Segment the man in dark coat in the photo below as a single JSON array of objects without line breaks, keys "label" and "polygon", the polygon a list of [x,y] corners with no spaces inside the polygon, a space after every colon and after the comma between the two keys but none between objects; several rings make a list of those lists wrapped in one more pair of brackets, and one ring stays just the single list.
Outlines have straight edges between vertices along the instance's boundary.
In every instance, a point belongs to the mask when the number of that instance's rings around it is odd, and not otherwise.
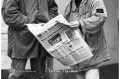
[{"label": "man in dark coat", "polygon": [[45,23],[57,15],[57,6],[54,0],[4,0],[2,8],[2,15],[5,22],[9,27],[8,30],[8,55],[12,60],[11,68],[10,70],[9,79],[21,79],[22,77],[23,72],[24,72],[27,60],[30,59],[31,64],[31,68],[32,72],[35,72],[35,74],[32,79],[42,79],[44,78],[42,74],[44,74],[45,70],[45,65],[46,55],[47,53],[45,54],[46,51],[45,50],[39,43],[35,37],[30,33],[28,29],[25,25],[25,24],[34,23]]}]

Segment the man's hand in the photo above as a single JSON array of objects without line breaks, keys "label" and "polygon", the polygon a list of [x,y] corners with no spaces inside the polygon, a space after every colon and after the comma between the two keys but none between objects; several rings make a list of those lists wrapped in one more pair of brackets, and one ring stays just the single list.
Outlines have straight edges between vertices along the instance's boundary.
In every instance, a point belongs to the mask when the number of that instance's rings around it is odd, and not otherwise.
[{"label": "man's hand", "polygon": [[37,24],[41,22],[43,23],[47,23],[49,21],[45,15],[41,12],[38,11],[35,17],[35,23],[37,23]]},{"label": "man's hand", "polygon": [[80,22],[78,21],[72,21],[74,22],[70,22],[69,24],[71,27],[75,27],[75,28],[80,26]]}]

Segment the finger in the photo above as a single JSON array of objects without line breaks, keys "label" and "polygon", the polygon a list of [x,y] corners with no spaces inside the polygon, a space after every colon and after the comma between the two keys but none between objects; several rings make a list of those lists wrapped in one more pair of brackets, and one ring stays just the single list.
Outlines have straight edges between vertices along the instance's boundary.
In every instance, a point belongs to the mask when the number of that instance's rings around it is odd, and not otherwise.
[{"label": "finger", "polygon": [[78,27],[78,25],[73,25],[70,27]]},{"label": "finger", "polygon": [[76,24],[72,23],[69,23],[69,25],[73,25],[72,26]]},{"label": "finger", "polygon": [[70,26],[78,26],[78,24],[73,24]]},{"label": "finger", "polygon": [[72,22],[71,22],[70,24],[76,24]]}]

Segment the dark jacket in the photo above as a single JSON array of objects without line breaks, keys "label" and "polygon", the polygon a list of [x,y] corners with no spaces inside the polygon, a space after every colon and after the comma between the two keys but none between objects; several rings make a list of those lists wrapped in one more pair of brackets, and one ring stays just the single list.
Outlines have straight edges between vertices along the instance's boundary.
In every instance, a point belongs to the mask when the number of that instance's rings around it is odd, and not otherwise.
[{"label": "dark jacket", "polygon": [[2,15],[5,22],[9,27],[8,30],[8,56],[12,58],[24,59],[38,57],[41,53],[42,49],[43,49],[35,37],[32,35],[24,24],[31,23],[38,23],[43,22],[45,23],[57,15],[57,6],[54,0],[4,0],[2,8]]},{"label": "dark jacket", "polygon": [[79,65],[85,66],[85,68],[93,67],[94,65],[94,67],[101,66],[103,62],[110,59],[109,52],[108,50],[106,41],[103,28],[104,23],[107,17],[107,12],[104,4],[102,0],[82,0],[82,1],[79,6],[78,9],[75,5],[74,0],[72,0],[69,5],[68,5],[64,14],[64,15],[67,19],[69,22],[74,21],[79,21],[81,25],[80,24],[80,29],[83,35],[84,39],[89,46],[91,47],[93,55],[94,55],[91,59]]}]

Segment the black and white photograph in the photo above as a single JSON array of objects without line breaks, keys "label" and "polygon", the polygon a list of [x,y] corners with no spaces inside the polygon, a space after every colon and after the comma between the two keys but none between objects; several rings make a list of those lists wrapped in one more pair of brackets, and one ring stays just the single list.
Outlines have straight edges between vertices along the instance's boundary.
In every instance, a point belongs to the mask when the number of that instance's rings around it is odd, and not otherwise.
[{"label": "black and white photograph", "polygon": [[1,44],[1,79],[119,79],[119,0],[1,0]]}]

